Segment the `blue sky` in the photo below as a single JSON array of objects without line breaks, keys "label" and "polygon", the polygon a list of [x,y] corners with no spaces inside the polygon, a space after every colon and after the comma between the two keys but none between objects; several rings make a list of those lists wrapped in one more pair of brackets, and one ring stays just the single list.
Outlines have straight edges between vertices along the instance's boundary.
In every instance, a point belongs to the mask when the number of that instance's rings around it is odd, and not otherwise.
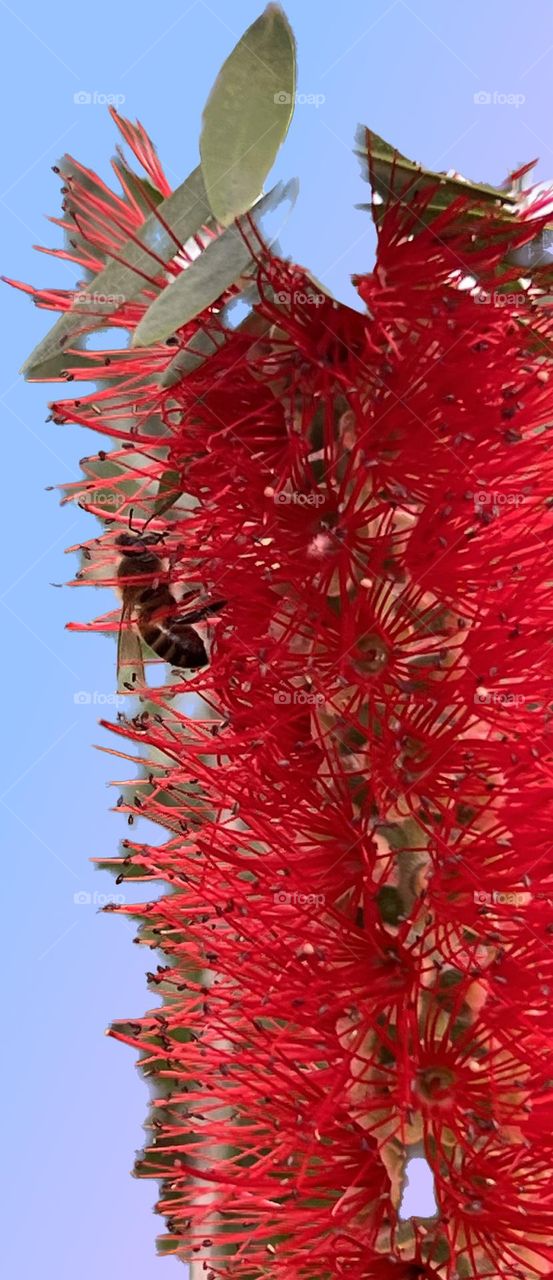
[{"label": "blue sky", "polygon": [[[80,511],[59,505],[47,486],[76,477],[78,460],[92,445],[78,427],[45,425],[49,388],[22,385],[16,370],[46,328],[46,317],[21,296],[4,289],[0,389],[4,432],[2,634],[5,651],[3,700],[6,748],[0,791],[7,888],[4,1019],[8,1046],[3,1057],[5,1212],[2,1246],[9,1280],[84,1280],[132,1274],[141,1280],[183,1274],[175,1260],[156,1260],[153,1243],[158,1224],[151,1213],[156,1187],[128,1178],[146,1109],[146,1089],[133,1070],[133,1055],[101,1034],[111,1018],[139,1013],[146,1007],[145,962],[125,921],[97,914],[98,896],[115,891],[111,879],[92,869],[87,859],[114,852],[123,821],[108,812],[113,765],[90,746],[107,739],[97,724],[113,688],[113,644],[97,637],[64,632],[67,618],[86,618],[108,606],[91,592],[61,591],[48,584],[66,579],[76,566],[63,557],[64,548],[91,533],[92,521]],[[342,0],[342,4],[291,0],[286,7],[299,41],[299,100],[274,177],[301,176],[301,196],[285,231],[284,248],[346,301],[353,297],[349,276],[371,266],[375,241],[368,217],[353,206],[368,197],[351,150],[355,125],[362,120],[409,155],[437,169],[455,168],[469,176],[498,183],[519,162],[540,156],[539,177],[552,175],[553,17],[550,0],[534,0],[526,8],[512,0]],[[0,197],[2,272],[40,285],[68,283],[67,267],[32,251],[32,243],[60,244],[60,233],[43,218],[59,211],[59,183],[49,168],[66,149],[107,177],[116,136],[102,100],[117,94],[122,112],[141,119],[156,142],[171,181],[177,184],[195,164],[201,110],[219,66],[263,4],[246,0],[176,0],[168,7],[99,0],[89,6],[20,0],[17,10],[0,0],[4,61],[1,84],[4,152]]]}]

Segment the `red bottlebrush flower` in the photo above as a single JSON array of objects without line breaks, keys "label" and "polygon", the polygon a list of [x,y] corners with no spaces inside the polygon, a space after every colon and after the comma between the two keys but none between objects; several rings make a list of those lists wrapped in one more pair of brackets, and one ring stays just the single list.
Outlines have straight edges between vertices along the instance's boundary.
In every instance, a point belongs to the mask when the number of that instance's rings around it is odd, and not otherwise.
[{"label": "red bottlebrush flower", "polygon": [[[546,358],[553,331],[537,283],[511,300],[509,254],[543,228],[535,211],[514,223],[482,210],[476,235],[468,196],[425,223],[427,196],[392,203],[380,223],[377,267],[357,281],[365,315],[314,294],[308,274],[270,254],[249,223],[242,228],[256,259],[256,297],[251,316],[236,330],[225,321],[231,289],[170,339],[151,348],[88,353],[66,346],[73,377],[105,380],[105,390],[53,404],[55,419],[92,426],[117,443],[85,464],[85,478],[67,494],[102,516],[103,463],[115,464],[108,527],[87,545],[80,582],[103,580],[131,594],[128,626],[178,667],[161,688],[129,683],[141,701],[110,728],[146,768],[122,808],[168,829],[164,844],[126,840],[118,876],[165,882],[165,896],[121,911],[142,918],[139,940],[165,957],[149,982],[164,1003],[143,1018],[114,1024],[113,1035],[135,1047],[155,1088],[149,1140],[136,1172],[160,1180],[168,1249],[203,1262],[212,1275],[447,1280],[473,1275],[499,1280],[552,1274],[551,1149],[551,754],[551,462],[549,435],[553,401]],[[131,193],[115,198],[85,171],[70,180],[70,201],[81,239],[73,255],[95,270],[148,215]],[[157,290],[188,265],[179,250],[163,272],[152,250],[151,272],[108,321],[134,331]],[[434,1174],[437,1213],[431,1218],[401,1216],[407,1159],[422,1152]],[[165,180],[145,134],[117,119],[159,194],[167,195]],[[187,679],[181,671],[189,627],[205,637],[211,660]],[[202,695],[204,719],[193,719],[175,698],[190,691]],[[74,309],[76,296],[41,291],[39,305]],[[118,611],[91,625],[117,631]],[[120,563],[131,548],[137,571]]]}]

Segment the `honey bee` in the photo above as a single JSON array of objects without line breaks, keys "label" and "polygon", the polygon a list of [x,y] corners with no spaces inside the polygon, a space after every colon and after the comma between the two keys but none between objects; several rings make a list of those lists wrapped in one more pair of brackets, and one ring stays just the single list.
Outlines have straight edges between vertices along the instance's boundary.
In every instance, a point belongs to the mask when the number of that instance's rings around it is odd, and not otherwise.
[{"label": "honey bee", "polygon": [[118,669],[121,665],[121,638],[123,634],[123,623],[129,618],[133,620],[140,637],[157,655],[173,667],[197,670],[209,663],[204,641],[194,625],[220,610],[227,601],[219,600],[175,617],[175,612],[179,606],[167,583],[162,581],[164,566],[154,547],[159,540],[156,535],[123,534],[118,536],[115,543],[123,551],[117,570],[117,576],[122,603],[118,651]]}]

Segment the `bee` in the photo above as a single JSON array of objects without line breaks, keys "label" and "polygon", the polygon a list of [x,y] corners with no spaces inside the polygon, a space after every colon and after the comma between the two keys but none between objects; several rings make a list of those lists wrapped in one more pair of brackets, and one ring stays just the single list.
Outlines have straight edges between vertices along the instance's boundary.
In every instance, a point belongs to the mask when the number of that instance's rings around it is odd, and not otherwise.
[{"label": "bee", "polygon": [[178,604],[167,583],[162,581],[164,569],[163,562],[155,548],[160,538],[155,534],[143,536],[124,532],[115,541],[122,552],[117,574],[122,603],[118,651],[118,669],[123,665],[121,648],[124,622],[131,617],[143,642],[172,667],[196,670],[208,664],[208,657],[204,641],[194,625],[222,609],[226,601],[216,601],[175,617]]}]

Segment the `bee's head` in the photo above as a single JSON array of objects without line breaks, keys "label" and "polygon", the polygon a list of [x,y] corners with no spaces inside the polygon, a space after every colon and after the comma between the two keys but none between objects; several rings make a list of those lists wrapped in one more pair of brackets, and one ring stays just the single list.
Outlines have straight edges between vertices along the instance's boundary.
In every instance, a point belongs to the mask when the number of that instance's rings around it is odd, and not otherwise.
[{"label": "bee's head", "polygon": [[155,544],[159,541],[159,535],[142,535],[123,532],[116,539],[116,545],[122,552],[121,558],[118,569],[118,578],[125,578],[148,574],[154,575],[159,574],[161,567],[161,562],[154,549]]},{"label": "bee's head", "polygon": [[124,550],[126,555],[132,555],[133,553],[137,555],[143,554],[145,550],[159,543],[163,539],[163,534],[142,534],[127,532],[123,532],[116,537],[115,541],[115,545]]}]

